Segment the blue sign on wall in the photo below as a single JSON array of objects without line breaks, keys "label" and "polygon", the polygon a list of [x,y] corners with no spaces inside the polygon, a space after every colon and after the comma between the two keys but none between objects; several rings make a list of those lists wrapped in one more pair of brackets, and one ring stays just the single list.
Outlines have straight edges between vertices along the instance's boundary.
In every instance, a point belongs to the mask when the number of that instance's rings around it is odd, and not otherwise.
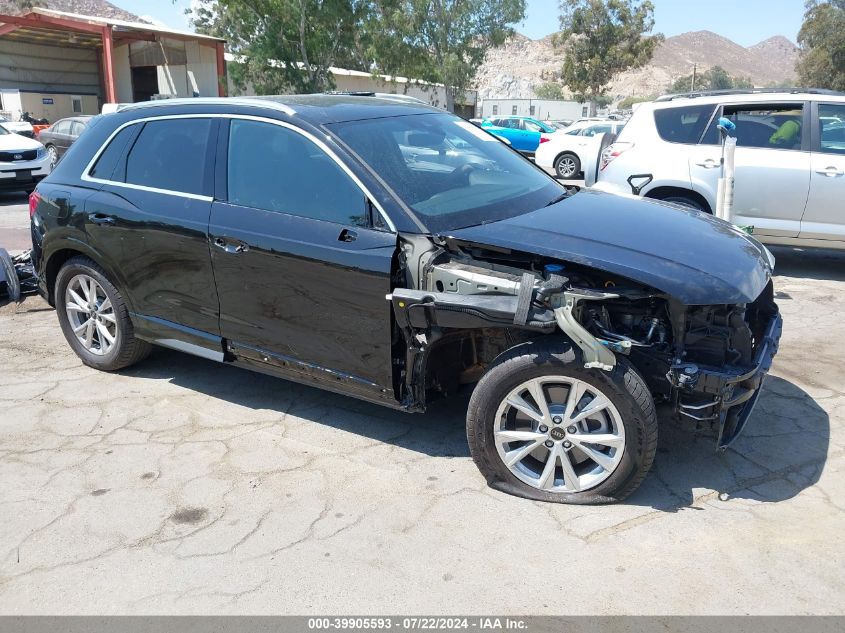
[{"label": "blue sign on wall", "polygon": [[48,98],[44,97],[43,99],[42,97],[42,104],[45,105],[52,105],[55,103],[54,102],[53,98]]}]

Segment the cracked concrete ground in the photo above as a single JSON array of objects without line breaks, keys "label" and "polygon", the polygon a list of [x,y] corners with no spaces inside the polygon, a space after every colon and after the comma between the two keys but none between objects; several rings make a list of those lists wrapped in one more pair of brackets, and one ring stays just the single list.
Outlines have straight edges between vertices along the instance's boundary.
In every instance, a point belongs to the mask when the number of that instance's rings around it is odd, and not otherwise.
[{"label": "cracked concrete ground", "polygon": [[522,500],[489,490],[470,459],[463,431],[465,400],[440,403],[424,415],[412,416],[159,348],[144,364],[111,375],[84,367],[63,340],[54,312],[36,297],[0,312],[0,614],[235,613],[314,614],[318,613],[675,614],[842,614],[844,589],[845,387],[845,254],[780,251],[776,290],[786,320],[781,350],[747,432],[730,451],[716,455],[713,436],[662,419],[657,463],[643,486],[624,505],[570,508]]}]

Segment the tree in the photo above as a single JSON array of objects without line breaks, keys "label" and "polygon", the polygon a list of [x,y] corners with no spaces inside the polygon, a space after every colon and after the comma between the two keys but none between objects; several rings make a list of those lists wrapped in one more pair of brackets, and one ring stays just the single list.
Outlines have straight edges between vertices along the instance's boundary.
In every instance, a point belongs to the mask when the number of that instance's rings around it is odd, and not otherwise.
[{"label": "tree", "polygon": [[[753,88],[752,82],[747,77],[733,77],[726,70],[720,66],[715,66],[705,71],[696,73],[694,90],[725,90],[739,88]],[[693,91],[693,73],[676,79],[666,88],[669,93],[683,93]]]},{"label": "tree", "polygon": [[452,111],[455,97],[466,92],[488,49],[502,44],[513,32],[511,25],[523,20],[525,12],[525,0],[372,0],[373,15],[362,30],[369,47],[368,58],[373,60],[373,68],[390,75],[400,74],[429,82],[445,84],[448,108]]},{"label": "tree", "polygon": [[803,23],[798,35],[798,40],[801,50],[797,70],[800,82],[806,87],[826,88],[841,91],[845,90],[845,0],[808,0]]},{"label": "tree", "polygon": [[650,60],[656,47],[663,39],[662,34],[648,35],[654,25],[653,12],[654,8],[650,0],[560,0],[560,22],[562,31],[555,36],[554,43],[564,49],[565,58],[562,70],[562,80],[580,99],[590,102],[591,114],[595,114],[598,97],[605,95],[611,80],[618,74],[626,70],[643,66]]},{"label": "tree", "polygon": [[633,105],[637,103],[653,101],[655,97],[651,96],[645,97],[630,96],[623,99],[616,105],[619,110],[627,110],[631,109]]},{"label": "tree", "polygon": [[523,20],[526,0],[198,0],[199,6],[191,13],[198,31],[226,38],[230,52],[239,57],[239,63],[230,65],[230,78],[240,91],[250,84],[259,95],[288,92],[322,92],[335,86],[329,68],[336,66],[395,76],[402,75],[446,86],[447,109],[453,109],[454,98],[468,88],[488,49],[501,44],[513,32],[509,25]]},{"label": "tree", "polygon": [[289,92],[320,92],[332,88],[334,84],[329,68],[337,64],[360,69],[360,61],[356,57],[357,25],[366,18],[371,3],[366,0],[198,0],[190,15],[198,32],[219,36],[227,40],[229,52],[239,57],[239,63],[230,65],[230,76],[236,88],[243,90],[250,84],[259,95]]},{"label": "tree", "polygon": [[558,100],[563,100],[565,96],[561,85],[553,82],[547,82],[535,87],[534,92],[537,98],[541,99]]}]

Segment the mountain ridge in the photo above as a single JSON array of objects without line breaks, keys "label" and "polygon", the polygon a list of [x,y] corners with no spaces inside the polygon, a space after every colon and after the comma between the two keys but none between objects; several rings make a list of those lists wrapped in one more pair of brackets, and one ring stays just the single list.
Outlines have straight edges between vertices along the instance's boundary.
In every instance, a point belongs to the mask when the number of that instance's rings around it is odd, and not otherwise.
[{"label": "mountain ridge", "polygon": [[[711,31],[699,30],[668,37],[656,49],[651,61],[643,68],[627,71],[614,78],[609,93],[615,100],[629,96],[649,96],[663,93],[668,85],[677,78],[692,73],[694,65],[700,72],[719,65],[735,77],[747,77],[756,87],[783,83],[795,80],[795,64],[798,58],[798,47],[783,35],[774,35],[747,48]],[[553,34],[534,40],[517,32],[503,46],[489,50],[477,74],[475,84],[481,98],[534,98],[536,87],[546,82],[557,80],[565,55],[552,44]]]}]

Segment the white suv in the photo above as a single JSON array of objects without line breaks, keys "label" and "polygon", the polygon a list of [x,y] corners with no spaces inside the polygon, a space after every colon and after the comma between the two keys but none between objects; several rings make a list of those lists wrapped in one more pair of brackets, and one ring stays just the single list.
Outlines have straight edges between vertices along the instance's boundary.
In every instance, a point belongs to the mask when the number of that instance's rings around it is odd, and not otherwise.
[{"label": "white suv", "polygon": [[724,115],[736,124],[737,147],[735,157],[734,222],[740,225],[753,226],[754,236],[764,243],[845,249],[845,94],[816,90],[792,92],[759,90],[665,96],[639,107],[614,143],[603,151],[593,188],[616,193],[635,194],[687,205],[708,212],[715,211],[721,152],[717,121]]}]

